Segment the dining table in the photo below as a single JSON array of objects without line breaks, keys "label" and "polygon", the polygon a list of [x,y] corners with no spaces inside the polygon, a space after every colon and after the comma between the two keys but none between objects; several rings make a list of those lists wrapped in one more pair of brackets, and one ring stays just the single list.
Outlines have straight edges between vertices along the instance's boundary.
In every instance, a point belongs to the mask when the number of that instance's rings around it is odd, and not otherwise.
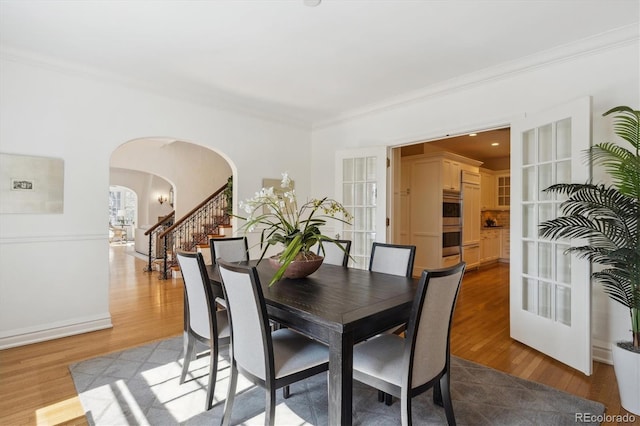
[{"label": "dining table", "polygon": [[[276,269],[267,261],[251,261],[237,263],[256,267],[262,288],[269,318],[282,326],[298,331],[327,345],[330,351],[328,381],[328,425],[352,425],[353,357],[353,346],[357,343],[407,322],[417,286],[417,279],[353,268],[324,264],[314,273],[304,278],[296,279],[285,278],[269,286]],[[219,274],[215,265],[208,265],[207,270],[215,294],[222,296]]]}]

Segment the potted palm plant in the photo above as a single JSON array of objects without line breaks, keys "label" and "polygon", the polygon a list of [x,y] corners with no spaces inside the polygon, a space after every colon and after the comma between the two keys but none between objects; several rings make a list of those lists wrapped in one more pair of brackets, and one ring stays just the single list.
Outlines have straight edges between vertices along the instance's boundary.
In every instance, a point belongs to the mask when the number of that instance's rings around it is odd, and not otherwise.
[{"label": "potted palm plant", "polygon": [[561,205],[562,216],[540,223],[539,236],[555,240],[565,238],[583,238],[588,242],[584,245],[572,247],[566,251],[603,267],[591,274],[593,279],[603,285],[604,291],[610,298],[626,307],[630,313],[632,340],[615,343],[612,348],[614,367],[619,388],[622,407],[635,414],[640,414],[640,116],[640,112],[626,106],[620,106],[607,111],[604,116],[613,114],[614,133],[631,145],[631,149],[609,142],[594,145],[589,151],[592,164],[601,164],[612,179],[611,185],[589,183],[579,184],[556,184],[544,190],[568,197]]}]

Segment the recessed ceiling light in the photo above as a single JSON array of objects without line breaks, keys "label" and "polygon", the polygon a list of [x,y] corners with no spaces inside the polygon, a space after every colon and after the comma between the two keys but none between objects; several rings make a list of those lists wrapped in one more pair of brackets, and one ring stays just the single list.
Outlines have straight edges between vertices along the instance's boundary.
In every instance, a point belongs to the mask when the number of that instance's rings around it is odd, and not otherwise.
[{"label": "recessed ceiling light", "polygon": [[471,133],[468,135],[472,137],[477,136],[477,133]]},{"label": "recessed ceiling light", "polygon": [[491,146],[499,146],[499,143],[498,142],[495,142],[491,143]]}]

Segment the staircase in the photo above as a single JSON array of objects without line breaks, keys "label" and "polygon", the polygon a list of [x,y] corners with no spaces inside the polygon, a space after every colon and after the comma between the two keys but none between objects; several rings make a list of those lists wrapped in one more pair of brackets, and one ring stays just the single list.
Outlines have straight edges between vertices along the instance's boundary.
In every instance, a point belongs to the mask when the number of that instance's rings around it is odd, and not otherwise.
[{"label": "staircase", "polygon": [[161,219],[156,224],[146,231],[144,235],[149,237],[148,244],[148,250],[147,254],[148,258],[147,266],[145,268],[145,272],[150,272],[157,269],[159,271],[164,262],[163,256],[166,251],[163,245],[164,240],[159,237],[162,234],[174,224],[175,218],[175,211],[173,211]]},{"label": "staircase", "polygon": [[[157,224],[146,232],[150,236],[149,261],[147,271],[158,270],[160,273],[160,279],[166,279],[175,275],[179,269],[174,254],[177,250],[188,251],[201,251],[204,255],[209,253],[208,247],[210,238],[223,237],[229,233],[230,223],[230,217],[228,212],[229,184],[226,184],[203,201],[180,219],[168,226],[166,224],[161,227]],[[162,228],[158,233],[153,238],[153,230]],[[157,254],[152,261],[152,254]],[[152,245],[155,240],[155,251]]]}]

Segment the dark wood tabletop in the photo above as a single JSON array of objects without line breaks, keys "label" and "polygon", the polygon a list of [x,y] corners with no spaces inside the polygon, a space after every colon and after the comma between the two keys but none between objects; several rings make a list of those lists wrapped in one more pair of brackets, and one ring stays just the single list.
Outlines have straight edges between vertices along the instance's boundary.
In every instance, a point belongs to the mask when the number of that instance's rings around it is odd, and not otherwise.
[{"label": "dark wood tabletop", "polygon": [[[330,346],[329,387],[329,425],[352,424],[352,357],[354,344],[407,321],[417,284],[415,279],[331,265],[323,265],[313,275],[300,279],[284,279],[269,287],[269,283],[276,270],[266,261],[258,263],[257,268],[270,318],[285,326],[302,332]],[[209,279],[219,292],[219,275],[214,266],[208,266]],[[249,261],[249,265],[256,266],[257,261]]]}]

